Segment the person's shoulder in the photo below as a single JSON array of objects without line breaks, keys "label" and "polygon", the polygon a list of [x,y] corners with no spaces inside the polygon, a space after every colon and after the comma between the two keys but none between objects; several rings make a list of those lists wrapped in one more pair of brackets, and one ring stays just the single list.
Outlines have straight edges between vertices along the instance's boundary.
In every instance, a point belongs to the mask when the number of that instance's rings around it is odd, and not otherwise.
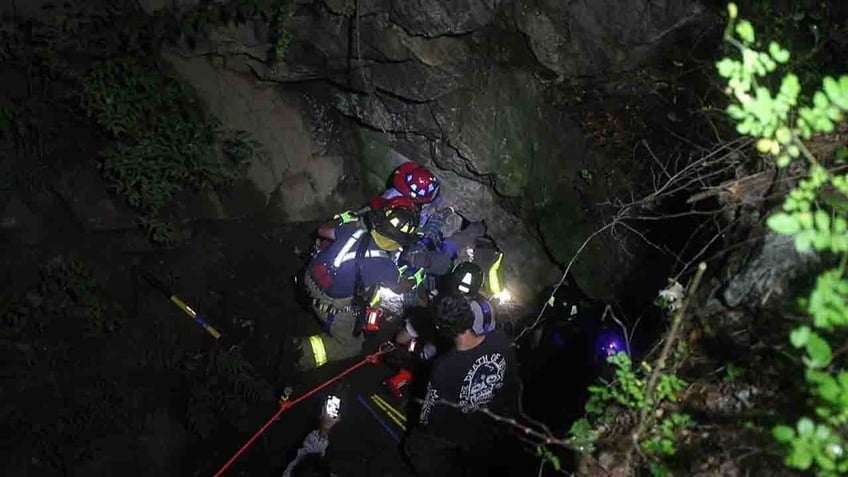
[{"label": "person's shoulder", "polygon": [[452,348],[440,353],[437,356],[433,361],[430,372],[433,375],[440,374],[452,369],[451,365],[454,359],[456,359],[457,353],[455,349]]},{"label": "person's shoulder", "polygon": [[333,229],[336,234],[336,240],[346,235],[352,234],[355,229],[350,223],[339,222],[334,224]]},{"label": "person's shoulder", "polygon": [[501,328],[496,328],[488,333],[486,336],[487,341],[490,347],[504,351],[512,351],[512,343],[510,338]]}]

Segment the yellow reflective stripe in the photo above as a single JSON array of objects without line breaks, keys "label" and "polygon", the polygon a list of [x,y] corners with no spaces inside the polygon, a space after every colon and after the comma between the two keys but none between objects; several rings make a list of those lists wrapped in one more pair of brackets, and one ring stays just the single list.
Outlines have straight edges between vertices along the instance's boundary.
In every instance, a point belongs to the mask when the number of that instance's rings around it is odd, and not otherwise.
[{"label": "yellow reflective stripe", "polygon": [[378,304],[379,304],[381,300],[381,296],[378,289],[374,294],[369,304],[370,307],[374,307]]},{"label": "yellow reflective stripe", "polygon": [[327,363],[327,357],[325,348],[323,342],[321,335],[314,335],[309,337],[309,341],[312,349],[313,357],[317,368]]},{"label": "yellow reflective stripe", "polygon": [[188,315],[192,318],[196,318],[197,316],[196,312],[184,302],[176,295],[170,296],[170,301],[176,305]]},{"label": "yellow reflective stripe", "polygon": [[498,273],[500,268],[503,256],[503,252],[498,252],[498,258],[495,262],[490,268],[488,273],[488,277],[489,287],[492,294],[496,294],[501,291],[501,287]]}]

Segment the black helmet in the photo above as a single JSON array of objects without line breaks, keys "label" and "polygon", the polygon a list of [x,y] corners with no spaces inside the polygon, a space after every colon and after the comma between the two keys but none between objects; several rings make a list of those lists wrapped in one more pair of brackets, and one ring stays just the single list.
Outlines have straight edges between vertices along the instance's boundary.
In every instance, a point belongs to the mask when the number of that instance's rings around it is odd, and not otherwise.
[{"label": "black helmet", "polygon": [[370,211],[367,218],[370,227],[380,234],[397,242],[402,245],[409,245],[416,242],[419,238],[416,233],[419,217],[417,212],[405,207],[387,207]]},{"label": "black helmet", "polygon": [[462,262],[455,266],[449,278],[448,283],[451,292],[458,292],[465,295],[477,295],[482,287],[484,276],[482,269],[477,264],[470,262]]}]

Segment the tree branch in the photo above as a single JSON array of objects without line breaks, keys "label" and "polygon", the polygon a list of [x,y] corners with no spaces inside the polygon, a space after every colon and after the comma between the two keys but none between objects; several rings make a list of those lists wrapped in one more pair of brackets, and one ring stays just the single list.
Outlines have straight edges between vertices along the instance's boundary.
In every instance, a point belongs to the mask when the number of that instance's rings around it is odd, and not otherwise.
[{"label": "tree branch", "polygon": [[634,449],[641,454],[639,440],[646,429],[654,419],[657,404],[655,398],[658,379],[672,351],[673,346],[679,335],[687,308],[698,288],[706,268],[706,263],[701,261],[681,306],[675,311],[671,327],[664,338],[664,345],[647,382],[645,396],[645,405],[640,412],[638,425],[632,436],[632,446],[627,454],[627,468],[630,468],[630,463]]}]

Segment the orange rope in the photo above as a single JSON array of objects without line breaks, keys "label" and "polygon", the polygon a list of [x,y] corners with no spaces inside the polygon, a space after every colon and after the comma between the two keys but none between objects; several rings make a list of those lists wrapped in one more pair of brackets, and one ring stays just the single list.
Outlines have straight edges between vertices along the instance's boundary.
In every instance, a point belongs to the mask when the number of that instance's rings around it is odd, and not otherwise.
[{"label": "orange rope", "polygon": [[319,391],[350,373],[366,364],[378,362],[380,356],[394,349],[393,343],[387,343],[380,347],[378,351],[370,355],[368,355],[359,362],[330,379],[320,384],[301,396],[294,400],[281,402],[280,408],[249,440],[217,471],[213,477],[220,477],[267,429],[287,410],[302,401],[310,397]]}]

